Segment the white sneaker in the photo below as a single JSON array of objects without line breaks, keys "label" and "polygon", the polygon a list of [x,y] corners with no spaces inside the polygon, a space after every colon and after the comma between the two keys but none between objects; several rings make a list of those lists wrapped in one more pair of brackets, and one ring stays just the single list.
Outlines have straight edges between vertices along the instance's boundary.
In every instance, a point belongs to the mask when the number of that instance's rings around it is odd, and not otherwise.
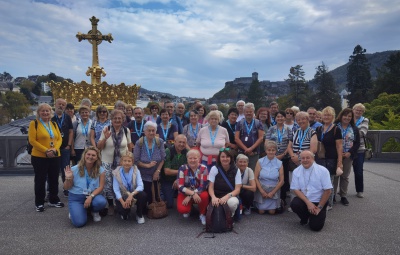
[{"label": "white sneaker", "polygon": [[101,215],[100,217],[99,212],[92,212],[91,215],[92,213],[93,221],[96,222],[100,222],[101,220]]},{"label": "white sneaker", "polygon": [[333,209],[333,207],[329,205],[328,205],[326,209],[326,211],[329,211]]},{"label": "white sneaker", "polygon": [[140,217],[136,216],[137,223],[140,224],[144,224],[145,222],[145,221],[144,217]]},{"label": "white sneaker", "polygon": [[199,216],[199,217],[202,224],[202,225],[206,225],[206,216],[202,214]]},{"label": "white sneaker", "polygon": [[183,214],[184,219],[185,218],[188,218],[190,215],[190,213],[187,213]]},{"label": "white sneaker", "polygon": [[71,220],[71,214],[69,212],[68,218]]},{"label": "white sneaker", "polygon": [[357,197],[360,198],[364,198],[363,192],[357,192]]},{"label": "white sneaker", "polygon": [[249,208],[245,208],[244,211],[245,216],[246,215],[250,215],[251,213],[251,209]]},{"label": "white sneaker", "polygon": [[290,207],[288,207],[288,212],[293,212],[292,208]]}]

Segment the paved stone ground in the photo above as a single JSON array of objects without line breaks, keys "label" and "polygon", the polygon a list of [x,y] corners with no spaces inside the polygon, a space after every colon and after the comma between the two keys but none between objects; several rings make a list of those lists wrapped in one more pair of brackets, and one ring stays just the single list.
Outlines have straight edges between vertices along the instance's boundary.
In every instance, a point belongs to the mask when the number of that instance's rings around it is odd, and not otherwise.
[{"label": "paved stone ground", "polygon": [[[115,216],[104,217],[100,223],[89,222],[84,228],[78,229],[74,228],[68,219],[68,207],[60,209],[46,207],[45,213],[37,213],[34,209],[33,176],[0,176],[0,250],[0,254],[353,254],[400,254],[400,200],[399,196],[400,178],[400,163],[371,162],[365,163],[365,198],[361,199],[355,196],[353,175],[351,175],[348,197],[350,204],[347,208],[339,203],[328,213],[325,228],[320,232],[312,232],[308,228],[299,225],[299,220],[295,214],[287,212],[274,216],[253,214],[244,218],[234,226],[237,233],[217,234],[215,238],[206,238],[211,234],[203,234],[200,238],[195,238],[203,229],[197,217],[193,216],[186,221],[173,209],[167,218],[158,220],[146,220],[146,224],[138,225],[132,218],[126,222]],[[61,198],[67,205],[67,198]]]}]

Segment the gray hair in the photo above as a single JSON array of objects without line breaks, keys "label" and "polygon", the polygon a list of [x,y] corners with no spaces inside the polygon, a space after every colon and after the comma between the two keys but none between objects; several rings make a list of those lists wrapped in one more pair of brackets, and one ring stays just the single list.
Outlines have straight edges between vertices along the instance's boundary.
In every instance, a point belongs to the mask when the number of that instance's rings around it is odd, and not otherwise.
[{"label": "gray hair", "polygon": [[265,150],[268,150],[266,149],[273,147],[276,151],[278,148],[276,142],[271,140],[266,140],[265,144],[264,145]]},{"label": "gray hair", "polygon": [[218,110],[218,105],[216,104],[212,104],[209,106],[210,110],[213,106],[214,107]]},{"label": "gray hair", "polygon": [[116,102],[114,106],[116,108],[120,106],[123,106],[125,109],[126,105],[123,101],[119,100],[117,101]]},{"label": "gray hair", "polygon": [[125,121],[126,117],[123,111],[122,111],[118,109],[115,109],[111,111],[110,116],[111,121],[116,115],[120,114],[122,116],[122,120]]},{"label": "gray hair", "polygon": [[144,126],[143,130],[145,131],[149,128],[147,127],[152,127],[156,129],[157,131],[157,124],[151,121],[147,121]]},{"label": "gray hair", "polygon": [[245,101],[241,100],[239,100],[238,102],[237,100],[236,107],[238,107],[238,104],[241,103],[246,104]]},{"label": "gray hair", "polygon": [[254,112],[255,110],[255,108],[253,103],[246,103],[244,106],[244,108],[251,108]]},{"label": "gray hair", "polygon": [[192,155],[195,155],[200,158],[200,152],[199,151],[195,149],[192,149],[188,151],[186,155],[187,159],[190,155],[194,154]]},{"label": "gray hair", "polygon": [[249,158],[245,155],[243,154],[239,154],[236,159],[236,163],[237,162],[242,159],[248,160],[246,161],[249,162]]},{"label": "gray hair", "polygon": [[83,98],[80,105],[82,106],[83,105],[89,104],[91,108],[92,104],[93,103],[89,100],[91,99],[85,98]]},{"label": "gray hair", "polygon": [[307,112],[301,111],[297,113],[295,117],[295,118],[297,122],[297,119],[305,117],[308,121],[309,119],[309,114]]}]

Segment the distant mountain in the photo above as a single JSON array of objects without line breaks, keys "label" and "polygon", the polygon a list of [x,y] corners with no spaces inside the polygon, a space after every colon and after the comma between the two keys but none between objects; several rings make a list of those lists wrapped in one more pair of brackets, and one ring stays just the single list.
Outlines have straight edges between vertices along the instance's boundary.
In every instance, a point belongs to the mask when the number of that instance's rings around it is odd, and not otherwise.
[{"label": "distant mountain", "polygon": [[[390,55],[394,53],[399,52],[399,50],[391,50],[393,51],[376,52],[378,53],[369,54],[365,54],[370,64],[370,68],[371,76],[373,80],[377,78],[377,68],[381,68],[385,62],[386,62]],[[346,87],[347,79],[347,67],[349,66],[349,62],[329,72],[333,77],[338,88],[338,92]],[[313,80],[309,81],[312,83]]]},{"label": "distant mountain", "polygon": [[[213,95],[209,100],[216,103],[223,102],[231,102],[236,101],[239,99],[245,99],[253,77],[241,77],[234,80],[226,82],[224,88]],[[398,52],[400,50],[390,50],[392,51],[387,51],[370,54],[365,54],[370,64],[370,68],[371,76],[373,80],[377,78],[377,68],[381,68],[391,54]],[[287,93],[289,88],[287,82],[283,81],[269,82],[271,81],[260,81],[260,84],[266,94],[271,98],[268,99],[274,99],[274,97],[278,97]],[[333,77],[337,87],[338,92],[346,88],[347,78],[347,69],[349,62],[343,65],[334,69],[329,72]],[[313,79],[309,81],[310,88],[316,87]]]}]

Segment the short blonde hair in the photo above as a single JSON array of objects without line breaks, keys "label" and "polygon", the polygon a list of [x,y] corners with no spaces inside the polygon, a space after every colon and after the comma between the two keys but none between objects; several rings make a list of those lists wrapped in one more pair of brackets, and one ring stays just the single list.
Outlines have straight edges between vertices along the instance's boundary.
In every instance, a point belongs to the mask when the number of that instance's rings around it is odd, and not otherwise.
[{"label": "short blonde hair", "polygon": [[309,114],[307,112],[301,111],[297,113],[295,117],[296,121],[299,119],[305,117],[309,122]]},{"label": "short blonde hair", "polygon": [[365,108],[366,109],[364,105],[362,103],[358,103],[354,105],[352,109],[355,110],[357,108],[361,108],[363,112],[365,112]]},{"label": "short blonde hair", "polygon": [[221,119],[221,118],[220,114],[218,110],[214,110],[216,111],[210,111],[206,117],[207,121],[208,120],[213,117],[217,118],[219,123]]},{"label": "short blonde hair", "polygon": [[54,114],[54,113],[50,105],[46,103],[43,103],[39,104],[39,105],[37,109],[37,114],[36,119],[40,120],[38,119],[40,119],[39,112],[45,108],[49,109],[51,113],[51,116],[50,117],[52,118]]},{"label": "short blonde hair", "polygon": [[122,164],[123,157],[124,158],[129,158],[133,161],[131,162],[134,162],[134,156],[132,152],[127,151],[126,154],[122,155],[121,154],[120,160],[120,164]]},{"label": "short blonde hair", "polygon": [[333,118],[334,120],[336,116],[334,108],[330,106],[325,107],[322,111],[322,114],[329,114],[333,116]]},{"label": "short blonde hair", "polygon": [[242,159],[248,160],[246,161],[249,162],[249,158],[245,155],[243,154],[239,154],[236,159],[236,163],[237,162]]},{"label": "short blonde hair", "polygon": [[271,140],[266,140],[264,146],[265,150],[267,150],[267,149],[272,147],[276,150],[278,150],[278,148],[276,142]]},{"label": "short blonde hair", "polygon": [[91,110],[88,106],[84,105],[83,105],[79,107],[78,111],[79,113],[82,112],[80,111],[87,110],[90,114]]}]

